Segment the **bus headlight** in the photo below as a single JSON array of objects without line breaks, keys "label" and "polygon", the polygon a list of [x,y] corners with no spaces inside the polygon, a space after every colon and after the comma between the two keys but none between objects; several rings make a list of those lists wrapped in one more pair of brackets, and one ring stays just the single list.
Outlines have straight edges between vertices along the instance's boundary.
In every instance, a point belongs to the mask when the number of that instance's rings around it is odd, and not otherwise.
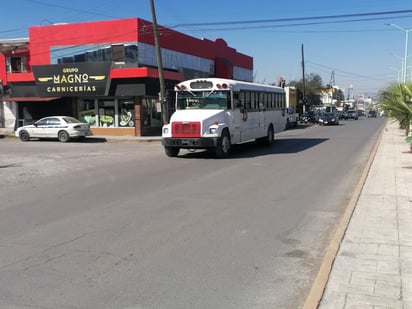
[{"label": "bus headlight", "polygon": [[212,134],[217,134],[217,128],[216,127],[212,127],[210,128],[209,129],[209,133]]}]

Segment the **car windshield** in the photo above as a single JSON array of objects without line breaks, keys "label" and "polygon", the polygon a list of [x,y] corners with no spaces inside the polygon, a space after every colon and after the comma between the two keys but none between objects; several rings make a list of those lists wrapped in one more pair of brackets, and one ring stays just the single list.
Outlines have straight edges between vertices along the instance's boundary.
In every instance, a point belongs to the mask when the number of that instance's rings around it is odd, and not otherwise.
[{"label": "car windshield", "polygon": [[183,92],[179,92],[177,98],[177,109],[230,109],[230,97],[228,91],[212,91],[214,92],[207,91],[197,91],[189,92],[185,91]]}]

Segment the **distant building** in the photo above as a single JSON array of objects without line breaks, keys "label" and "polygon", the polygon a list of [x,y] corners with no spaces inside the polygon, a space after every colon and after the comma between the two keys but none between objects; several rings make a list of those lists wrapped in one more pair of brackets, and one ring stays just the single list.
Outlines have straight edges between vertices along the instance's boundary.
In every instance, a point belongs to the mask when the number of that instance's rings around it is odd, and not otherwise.
[{"label": "distant building", "polygon": [[296,111],[297,111],[298,105],[297,95],[297,91],[295,87],[286,86],[285,88],[286,96],[286,107],[294,109]]},{"label": "distant building", "polygon": [[336,108],[337,102],[336,98],[335,100],[334,98],[334,94],[339,88],[336,86],[334,86],[330,88],[324,88],[320,90],[320,99],[324,108]]},{"label": "distant building", "polygon": [[[48,115],[69,115],[89,121],[95,135],[155,135],[160,134],[162,123],[161,109],[159,99],[159,78],[152,23],[138,18],[30,27],[28,39],[0,40],[0,121],[0,125],[14,127],[29,123]],[[158,27],[159,33],[166,90],[172,90],[175,84],[185,79],[201,77],[214,77],[230,78],[248,81],[253,81],[253,58],[238,52],[222,39],[211,40],[195,38],[164,27]],[[171,92],[167,98],[169,113],[173,111],[174,98]]]}]

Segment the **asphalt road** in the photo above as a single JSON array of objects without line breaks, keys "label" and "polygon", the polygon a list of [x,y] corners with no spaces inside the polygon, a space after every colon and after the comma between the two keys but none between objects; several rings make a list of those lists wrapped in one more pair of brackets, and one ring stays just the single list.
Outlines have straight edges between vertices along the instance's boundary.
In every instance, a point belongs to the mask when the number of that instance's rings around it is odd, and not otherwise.
[{"label": "asphalt road", "polygon": [[164,154],[160,143],[112,142],[61,143],[52,141],[33,141],[25,143],[12,139],[0,139],[0,308],[54,308],[58,309],[119,308],[151,309],[156,308],[301,308],[318,270],[325,251],[362,172],[370,151],[383,126],[384,119],[367,119],[343,121],[340,126],[301,126],[278,134],[272,147],[245,145],[235,148],[229,159],[215,159],[205,152],[182,152],[178,158],[168,158]]}]

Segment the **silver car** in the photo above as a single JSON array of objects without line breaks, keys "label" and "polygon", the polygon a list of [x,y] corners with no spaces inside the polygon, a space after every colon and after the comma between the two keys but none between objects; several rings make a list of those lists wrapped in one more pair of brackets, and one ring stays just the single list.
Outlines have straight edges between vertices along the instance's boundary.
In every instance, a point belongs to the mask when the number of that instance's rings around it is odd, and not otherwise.
[{"label": "silver car", "polygon": [[88,136],[92,135],[89,124],[82,122],[75,118],[67,116],[50,116],[41,119],[30,125],[20,127],[16,130],[15,135],[23,141],[28,141],[32,138],[44,138],[57,139],[62,142],[67,142],[73,138],[80,140]]}]

